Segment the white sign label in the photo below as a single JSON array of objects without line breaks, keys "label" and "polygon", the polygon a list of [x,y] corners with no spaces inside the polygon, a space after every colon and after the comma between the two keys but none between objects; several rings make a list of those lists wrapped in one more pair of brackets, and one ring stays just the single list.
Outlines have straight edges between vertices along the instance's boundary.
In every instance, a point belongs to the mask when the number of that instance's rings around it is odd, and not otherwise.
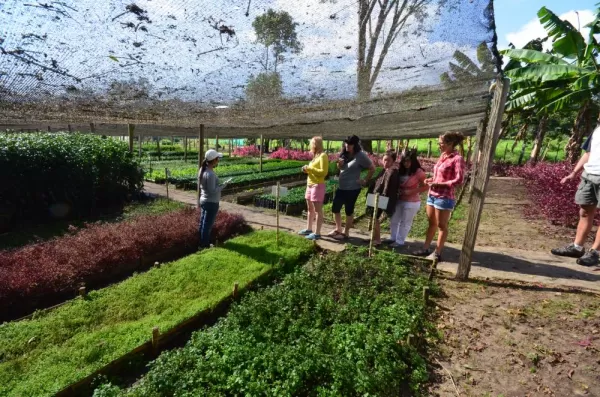
[{"label": "white sign label", "polygon": [[[383,210],[387,209],[389,198],[385,196],[379,196],[378,208]],[[367,197],[367,206],[370,207],[374,207],[375,199],[375,194],[368,194]]]},{"label": "white sign label", "polygon": [[[279,196],[282,197],[287,196],[288,194],[288,189],[289,188],[280,186],[279,191]],[[277,195],[277,186],[272,186],[272,195],[275,196]]]}]

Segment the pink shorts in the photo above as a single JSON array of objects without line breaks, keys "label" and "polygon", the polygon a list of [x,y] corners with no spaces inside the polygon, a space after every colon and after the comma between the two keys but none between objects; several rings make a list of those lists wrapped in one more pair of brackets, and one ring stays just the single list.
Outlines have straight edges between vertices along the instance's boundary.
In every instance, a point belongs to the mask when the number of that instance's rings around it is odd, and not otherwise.
[{"label": "pink shorts", "polygon": [[325,183],[319,183],[321,184],[309,185],[308,184],[305,195],[305,199],[312,202],[316,202],[323,203],[325,198],[326,189],[325,188]]}]

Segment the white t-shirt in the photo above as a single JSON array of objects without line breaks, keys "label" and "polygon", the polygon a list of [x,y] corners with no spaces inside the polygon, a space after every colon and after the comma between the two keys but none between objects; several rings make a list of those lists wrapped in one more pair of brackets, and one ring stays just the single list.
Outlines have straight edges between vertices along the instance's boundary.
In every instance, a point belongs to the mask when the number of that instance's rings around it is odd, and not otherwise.
[{"label": "white t-shirt", "polygon": [[589,152],[589,157],[588,161],[584,166],[585,171],[589,174],[596,175],[600,175],[600,127],[597,127],[582,147],[586,152]]}]

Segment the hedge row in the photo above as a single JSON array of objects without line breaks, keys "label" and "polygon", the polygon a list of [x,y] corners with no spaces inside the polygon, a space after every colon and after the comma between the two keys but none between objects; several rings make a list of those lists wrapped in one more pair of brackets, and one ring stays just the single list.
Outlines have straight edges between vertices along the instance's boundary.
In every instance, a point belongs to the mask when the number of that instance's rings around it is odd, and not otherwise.
[{"label": "hedge row", "polygon": [[131,196],[141,192],[144,174],[124,143],[90,134],[40,133],[0,133],[0,215],[0,232],[9,229],[18,222],[25,220],[38,222],[47,218],[84,217],[102,208],[121,207]]},{"label": "hedge row", "polygon": [[[89,225],[71,235],[9,251],[0,251],[0,307],[5,308],[0,315],[0,321],[18,317],[29,313],[38,308],[47,307],[75,294],[81,283],[85,283],[89,287],[93,287],[124,278],[144,266],[149,266],[142,260],[162,253],[176,250],[180,253],[188,253],[198,248],[198,221],[200,212],[196,209],[186,209],[156,216],[142,216],[128,222]],[[218,215],[213,232],[213,240],[223,241],[231,236],[246,231],[247,227],[242,216],[220,211]]]},{"label": "hedge row", "polygon": [[37,315],[31,320],[8,323],[0,327],[0,396],[49,396],[83,378],[148,341],[155,326],[164,333],[202,311],[213,307],[232,294],[232,285],[238,281],[240,290],[275,267],[281,257],[287,266],[297,266],[309,256],[314,248],[310,241],[288,234],[282,234],[278,245],[275,240],[275,233],[263,231],[229,240],[224,246],[203,251],[130,278],[118,284],[90,293],[86,299],[76,299],[53,311]]},{"label": "hedge row", "polygon": [[413,395],[428,378],[427,363],[418,350],[406,341],[409,334],[419,335],[425,340],[436,337],[437,333],[432,323],[428,321],[428,309],[423,300],[422,287],[436,288],[424,278],[411,273],[409,264],[397,255],[381,252],[370,258],[365,249],[349,248],[347,252],[318,257],[300,270],[286,277],[279,285],[247,295],[229,314],[214,327],[196,333],[184,348],[163,353],[151,366],[150,372],[128,391],[108,384],[96,392],[98,396],[115,396],[119,395],[152,397],[165,396],[378,396]]}]

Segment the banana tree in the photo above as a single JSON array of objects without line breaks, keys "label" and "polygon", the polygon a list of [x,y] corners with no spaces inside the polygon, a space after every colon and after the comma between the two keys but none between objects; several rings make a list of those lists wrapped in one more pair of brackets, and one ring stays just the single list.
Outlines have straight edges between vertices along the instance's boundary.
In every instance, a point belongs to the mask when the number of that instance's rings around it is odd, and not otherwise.
[{"label": "banana tree", "polygon": [[596,20],[589,25],[591,29],[587,42],[579,31],[569,22],[561,19],[543,6],[538,13],[538,18],[552,41],[552,53],[526,49],[509,49],[501,52],[522,65],[506,72],[511,81],[512,90],[509,107],[535,108],[538,113],[547,114],[579,109],[579,114],[574,124],[569,142],[566,149],[568,160],[575,163],[580,155],[580,146],[584,135],[589,132],[591,124],[587,121],[597,105],[594,100],[600,89],[600,70],[596,61],[600,48],[594,36],[600,29],[600,8],[596,12]]}]

